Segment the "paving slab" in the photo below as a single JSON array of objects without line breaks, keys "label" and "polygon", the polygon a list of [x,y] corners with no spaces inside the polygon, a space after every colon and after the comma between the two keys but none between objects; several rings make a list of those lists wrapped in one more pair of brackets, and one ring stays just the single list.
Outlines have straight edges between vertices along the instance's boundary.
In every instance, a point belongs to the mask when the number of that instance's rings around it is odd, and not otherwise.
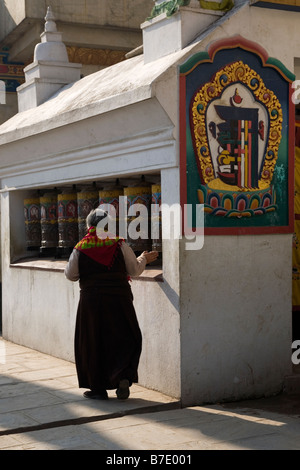
[{"label": "paving slab", "polygon": [[115,461],[125,455],[135,455],[144,466],[159,463],[154,460],[169,455],[184,459],[186,464],[193,463],[201,450],[300,450],[300,395],[283,395],[262,399],[182,408],[177,399],[135,384],[131,387],[130,399],[122,401],[117,399],[114,391],[109,391],[109,401],[90,400],[83,397],[82,392],[78,387],[76,373],[74,364],[4,340],[0,338],[0,450],[12,451],[23,450],[101,450],[100,463],[125,463]]},{"label": "paving slab", "polygon": [[90,400],[83,397],[83,390],[78,388],[75,364],[70,362],[59,359],[4,340],[0,338],[0,435],[10,435],[19,431],[28,431],[47,426],[60,426],[74,423],[104,419],[128,414],[160,409],[162,406],[167,408],[180,407],[178,399],[167,396],[159,392],[146,389],[136,384],[131,387],[130,400],[118,400],[114,390],[108,391],[109,401]]}]

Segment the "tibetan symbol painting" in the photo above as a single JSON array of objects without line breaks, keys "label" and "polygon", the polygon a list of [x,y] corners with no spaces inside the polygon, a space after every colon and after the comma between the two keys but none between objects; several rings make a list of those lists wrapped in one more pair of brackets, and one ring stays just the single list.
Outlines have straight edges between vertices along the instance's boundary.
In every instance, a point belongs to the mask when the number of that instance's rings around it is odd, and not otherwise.
[{"label": "tibetan symbol painting", "polygon": [[292,232],[293,196],[293,150],[294,109],[291,103],[291,87],[294,77],[278,60],[270,58],[261,47],[238,36],[228,41],[219,41],[213,44],[207,52],[198,53],[180,67],[180,96],[181,180],[181,199],[183,204],[203,204],[205,215],[205,233],[247,233]]}]

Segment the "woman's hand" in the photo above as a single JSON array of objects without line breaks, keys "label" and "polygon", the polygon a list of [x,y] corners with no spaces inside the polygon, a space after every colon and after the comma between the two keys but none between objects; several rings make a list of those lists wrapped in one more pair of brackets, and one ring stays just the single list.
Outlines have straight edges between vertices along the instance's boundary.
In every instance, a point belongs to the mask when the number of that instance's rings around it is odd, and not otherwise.
[{"label": "woman's hand", "polygon": [[159,254],[157,251],[153,251],[147,252],[149,251],[145,251],[141,254],[146,258],[146,264],[150,263],[156,260]]}]

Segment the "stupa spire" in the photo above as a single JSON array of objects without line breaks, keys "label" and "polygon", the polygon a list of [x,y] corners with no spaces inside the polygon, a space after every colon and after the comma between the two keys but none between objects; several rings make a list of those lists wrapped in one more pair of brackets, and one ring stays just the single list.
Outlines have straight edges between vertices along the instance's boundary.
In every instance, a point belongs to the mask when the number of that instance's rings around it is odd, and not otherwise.
[{"label": "stupa spire", "polygon": [[48,6],[46,15],[44,19],[45,19],[45,24],[44,31],[47,32],[56,32],[57,30],[55,19],[56,19],[52,11],[51,6]]}]

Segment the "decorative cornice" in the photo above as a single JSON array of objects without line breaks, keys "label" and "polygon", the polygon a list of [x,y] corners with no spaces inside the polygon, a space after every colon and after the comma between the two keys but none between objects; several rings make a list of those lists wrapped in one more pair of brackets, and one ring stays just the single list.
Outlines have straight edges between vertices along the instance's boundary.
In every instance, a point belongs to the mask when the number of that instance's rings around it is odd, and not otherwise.
[{"label": "decorative cornice", "polygon": [[86,48],[83,47],[67,46],[67,51],[70,62],[77,63],[84,65],[91,65],[110,66],[122,61],[125,60],[126,51],[106,49]]}]

